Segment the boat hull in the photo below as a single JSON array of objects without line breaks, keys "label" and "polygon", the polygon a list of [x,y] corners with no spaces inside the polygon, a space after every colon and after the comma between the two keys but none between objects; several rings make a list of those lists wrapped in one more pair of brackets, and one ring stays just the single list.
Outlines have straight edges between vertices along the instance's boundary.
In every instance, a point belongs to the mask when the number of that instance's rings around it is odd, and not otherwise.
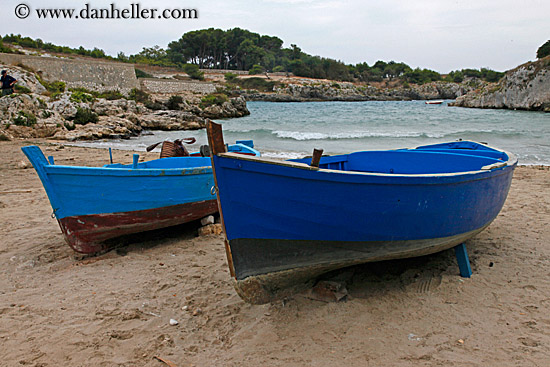
[{"label": "boat hull", "polygon": [[235,287],[241,297],[249,303],[258,304],[266,303],[293,293],[297,289],[309,286],[311,281],[323,274],[333,270],[364,263],[429,255],[438,252],[451,248],[471,238],[476,235],[488,226],[484,226],[479,229],[453,236],[420,240],[386,241],[328,241],[269,239],[238,239],[228,241],[231,251],[235,272]]},{"label": "boat hull", "polygon": [[141,163],[137,167],[118,165],[111,165],[107,167],[65,166],[49,163],[37,146],[30,146],[22,148],[38,173],[66,241],[75,251],[83,253],[94,253],[108,249],[109,245],[101,241],[124,235],[162,228],[189,222],[217,212],[216,197],[212,189],[214,182],[209,158],[193,157],[167,158]]},{"label": "boat hull", "polygon": [[87,254],[100,252],[109,249],[110,245],[103,241],[121,236],[169,227],[186,223],[216,213],[218,209],[216,200],[208,200],[144,210],[140,210],[128,212],[98,214],[66,217],[57,220],[59,224],[66,241],[74,251]]}]

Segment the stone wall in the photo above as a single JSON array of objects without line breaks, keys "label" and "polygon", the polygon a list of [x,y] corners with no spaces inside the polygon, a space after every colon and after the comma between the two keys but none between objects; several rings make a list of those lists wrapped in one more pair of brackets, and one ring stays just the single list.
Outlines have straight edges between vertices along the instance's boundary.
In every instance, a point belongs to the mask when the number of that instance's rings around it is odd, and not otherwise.
[{"label": "stone wall", "polygon": [[44,79],[50,81],[62,81],[66,83],[67,87],[83,87],[87,89],[100,91],[113,90],[118,90],[123,93],[127,94],[131,89],[139,87],[138,81],[135,75],[134,66],[130,64],[91,60],[45,57],[0,53],[0,63],[11,65],[22,65],[31,68],[40,75]]},{"label": "stone wall", "polygon": [[216,87],[211,83],[164,79],[144,78],[140,78],[139,80],[141,88],[151,93],[166,94],[176,94],[186,92],[192,92],[202,94],[216,93]]},{"label": "stone wall", "polygon": [[[239,70],[217,69],[200,69],[200,71],[205,73],[206,74],[222,74],[231,73],[239,75],[249,75],[248,71]],[[284,76],[293,75],[292,73],[288,72],[268,72],[268,75],[273,76]],[[259,74],[257,75],[266,75],[263,73]]]}]

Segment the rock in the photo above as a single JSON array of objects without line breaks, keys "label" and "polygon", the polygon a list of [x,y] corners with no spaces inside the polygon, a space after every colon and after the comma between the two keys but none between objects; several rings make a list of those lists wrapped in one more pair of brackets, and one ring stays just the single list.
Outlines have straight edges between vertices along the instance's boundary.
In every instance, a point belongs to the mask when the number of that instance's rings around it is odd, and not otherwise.
[{"label": "rock", "polygon": [[347,82],[322,82],[305,79],[301,81],[301,84],[290,84],[284,85],[274,88],[274,93],[261,93],[243,94],[247,100],[262,100],[276,102],[311,101],[358,101],[381,100],[412,100],[435,99],[453,99],[468,92],[474,88],[467,83],[460,84],[441,81],[408,87],[399,86],[393,87],[382,87],[378,88],[370,85],[359,85]]},{"label": "rock", "polygon": [[178,321],[174,319],[170,319],[169,322],[170,325],[174,326],[179,324],[179,322]]},{"label": "rock", "polygon": [[11,122],[22,112],[33,115],[36,117],[40,117],[42,108],[45,107],[44,103],[37,95],[17,94],[14,94],[6,96],[0,98],[0,113],[3,119],[10,120]]},{"label": "rock", "polygon": [[321,280],[312,288],[308,295],[308,298],[326,302],[337,302],[345,298],[349,294],[345,286],[345,282],[331,281],[325,280]]},{"label": "rock", "polygon": [[31,164],[28,162],[24,161],[20,161],[19,163],[18,161],[17,167],[20,169],[26,169],[31,167]]},{"label": "rock", "polygon": [[250,113],[246,106],[246,101],[244,97],[240,96],[238,97],[232,98],[221,105],[212,105],[205,108],[202,112],[201,116],[208,118],[221,118],[240,117],[245,116],[250,114]]},{"label": "rock", "polygon": [[209,225],[199,228],[198,233],[199,236],[205,236],[213,234],[214,235],[218,235],[222,233],[223,231],[221,224],[209,224]]},{"label": "rock", "polygon": [[210,215],[206,217],[201,219],[201,225],[204,226],[212,224],[214,224],[214,216]]},{"label": "rock", "polygon": [[144,114],[138,117],[140,126],[145,129],[158,130],[191,130],[200,129],[205,127],[205,121],[203,118],[196,116],[189,112],[181,111],[166,111],[162,110]]},{"label": "rock", "polygon": [[547,111],[550,105],[550,56],[534,62],[530,62],[522,65],[512,70],[506,72],[505,76],[497,83],[493,83],[478,89],[458,98],[455,102],[449,105],[462,107],[485,108],[498,108],[515,109]]},{"label": "rock", "polygon": [[141,111],[139,109],[135,101],[131,100],[124,99],[110,100],[102,99],[98,99],[92,104],[91,108],[94,112],[101,116],[101,115],[108,116],[112,115],[129,114],[135,114]]},{"label": "rock", "polygon": [[7,70],[8,74],[14,77],[17,81],[15,89],[17,93],[17,86],[21,86],[30,89],[31,92],[37,94],[41,94],[46,92],[46,90],[42,84],[38,80],[33,72],[24,69],[20,67],[12,66],[1,65],[2,70]]}]

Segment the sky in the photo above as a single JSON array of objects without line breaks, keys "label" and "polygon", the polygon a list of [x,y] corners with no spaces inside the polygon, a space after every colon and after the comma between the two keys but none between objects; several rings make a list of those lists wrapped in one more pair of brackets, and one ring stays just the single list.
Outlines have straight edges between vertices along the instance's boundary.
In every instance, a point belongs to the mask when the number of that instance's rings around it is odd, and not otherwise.
[{"label": "sky", "polygon": [[[295,44],[308,54],[331,58],[350,64],[365,62],[372,66],[377,60],[404,62],[412,67],[428,68],[443,73],[458,69],[486,67],[498,71],[504,71],[536,58],[536,50],[550,38],[550,1],[546,0],[285,0],[134,0],[2,0],[2,20],[0,24],[0,34],[19,34],[63,46],[92,48],[97,47],[114,56],[121,51],[128,55],[140,52],[143,48],[158,45],[163,48],[189,31],[213,27],[225,30],[238,27],[264,35],[276,36],[282,39],[285,47]],[[87,2],[90,8],[109,8],[111,4],[121,10],[138,3],[141,8],[172,9],[197,9],[198,19],[39,19],[36,9],[76,9],[77,15]]]}]

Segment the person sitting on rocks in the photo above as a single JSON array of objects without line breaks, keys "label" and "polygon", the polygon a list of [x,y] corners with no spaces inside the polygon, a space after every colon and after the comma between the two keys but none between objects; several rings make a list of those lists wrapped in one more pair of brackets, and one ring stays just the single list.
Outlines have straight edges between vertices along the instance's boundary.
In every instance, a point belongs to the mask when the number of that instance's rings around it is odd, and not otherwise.
[{"label": "person sitting on rocks", "polygon": [[7,74],[7,70],[2,70],[1,75],[0,81],[2,84],[1,88],[2,90],[2,96],[8,95],[14,93],[13,86],[16,82],[17,80],[11,76]]}]

